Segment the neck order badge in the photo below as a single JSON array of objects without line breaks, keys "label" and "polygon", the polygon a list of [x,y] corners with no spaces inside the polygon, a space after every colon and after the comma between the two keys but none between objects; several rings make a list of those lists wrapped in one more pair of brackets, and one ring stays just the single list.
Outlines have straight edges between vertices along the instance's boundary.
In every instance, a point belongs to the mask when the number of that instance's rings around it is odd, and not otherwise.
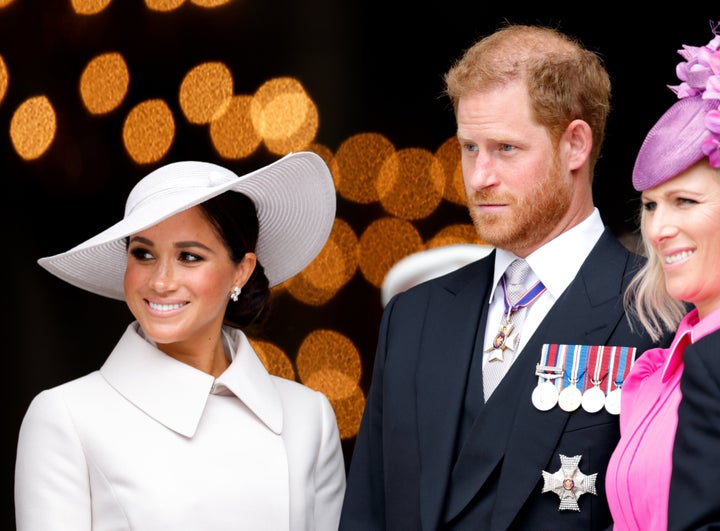
[{"label": "neck order badge", "polygon": [[525,315],[520,311],[525,309],[541,296],[546,289],[542,282],[538,281],[528,290],[524,290],[523,284],[531,269],[526,261],[518,259],[511,263],[501,281],[503,290],[504,308],[503,320],[500,325],[499,330],[492,343],[493,344],[484,351],[491,352],[488,362],[503,361],[504,357],[504,350],[508,348],[516,352],[519,339],[519,331]]}]

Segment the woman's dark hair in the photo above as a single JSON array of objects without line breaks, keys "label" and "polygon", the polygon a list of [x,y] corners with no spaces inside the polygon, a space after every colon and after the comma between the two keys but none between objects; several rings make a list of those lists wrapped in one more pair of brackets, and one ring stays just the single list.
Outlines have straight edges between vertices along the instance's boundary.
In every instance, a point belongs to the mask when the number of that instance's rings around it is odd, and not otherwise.
[{"label": "woman's dark hair", "polygon": [[[259,230],[256,207],[250,198],[238,192],[229,191],[205,201],[199,205],[228,249],[231,260],[236,264],[240,262],[247,252],[255,252]],[[252,274],[242,289],[238,303],[231,301],[227,306],[224,320],[227,325],[237,328],[258,327],[268,315],[270,303],[270,292],[269,281],[265,274],[263,266],[258,261]]]}]

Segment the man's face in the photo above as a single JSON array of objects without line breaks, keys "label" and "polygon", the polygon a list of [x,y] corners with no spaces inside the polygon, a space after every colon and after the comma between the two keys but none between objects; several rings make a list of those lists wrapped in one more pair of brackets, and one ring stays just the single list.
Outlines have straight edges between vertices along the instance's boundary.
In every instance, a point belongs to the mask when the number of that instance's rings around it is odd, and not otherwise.
[{"label": "man's face", "polygon": [[532,120],[529,99],[523,82],[516,83],[465,96],[460,99],[457,112],[458,136],[462,151],[461,160],[468,208],[479,236],[487,244],[509,250],[520,256],[526,256],[564,230],[561,226],[573,200],[573,179],[547,130]]}]

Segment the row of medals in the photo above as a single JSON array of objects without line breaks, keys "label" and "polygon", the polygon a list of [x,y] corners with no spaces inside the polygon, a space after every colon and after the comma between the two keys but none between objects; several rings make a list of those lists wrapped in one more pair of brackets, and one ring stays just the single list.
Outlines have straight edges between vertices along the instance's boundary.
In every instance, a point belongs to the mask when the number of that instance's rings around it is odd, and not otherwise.
[{"label": "row of medals", "polygon": [[[531,399],[533,404],[538,410],[547,411],[558,405],[563,411],[572,412],[581,407],[588,413],[595,413],[604,408],[609,413],[616,415],[620,414],[620,396],[621,390],[619,385],[606,395],[600,387],[602,380],[592,380],[593,386],[582,392],[576,385],[577,379],[570,379],[570,385],[559,391],[552,380],[563,377],[564,369],[553,366],[536,365],[536,375],[545,378],[544,382],[538,384],[533,391]],[[488,352],[493,351],[490,357],[490,361],[502,361],[504,348],[515,350],[518,338],[516,334],[512,334],[514,326],[507,316],[505,322],[501,324],[500,329],[493,342],[492,346],[485,350]]]},{"label": "row of medals", "polygon": [[[604,408],[609,413],[616,415],[620,414],[620,385],[606,395],[600,386],[602,380],[592,380],[593,385],[583,392],[576,386],[577,380],[571,379],[570,384],[559,392],[552,380],[563,377],[563,368],[544,366],[537,364],[536,369],[536,375],[543,377],[545,381],[537,385],[532,394],[532,403],[538,410],[547,411],[558,405],[565,411],[570,412],[575,411],[580,407],[588,413],[595,413]],[[549,375],[547,371],[552,371]]]}]

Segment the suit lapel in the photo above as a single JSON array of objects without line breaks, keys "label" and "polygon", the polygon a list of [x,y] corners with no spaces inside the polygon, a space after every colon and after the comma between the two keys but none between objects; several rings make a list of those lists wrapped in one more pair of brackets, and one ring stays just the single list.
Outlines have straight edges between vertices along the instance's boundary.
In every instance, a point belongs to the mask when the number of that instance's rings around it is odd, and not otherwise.
[{"label": "suit lapel", "polygon": [[464,274],[437,285],[433,291],[428,305],[429,309],[423,332],[422,350],[420,354],[416,379],[417,389],[419,436],[419,447],[422,469],[420,491],[420,504],[422,520],[425,526],[432,529],[440,517],[455,452],[455,435],[461,420],[466,382],[473,351],[478,325],[486,312],[494,258],[493,253],[488,257],[471,265]]}]

